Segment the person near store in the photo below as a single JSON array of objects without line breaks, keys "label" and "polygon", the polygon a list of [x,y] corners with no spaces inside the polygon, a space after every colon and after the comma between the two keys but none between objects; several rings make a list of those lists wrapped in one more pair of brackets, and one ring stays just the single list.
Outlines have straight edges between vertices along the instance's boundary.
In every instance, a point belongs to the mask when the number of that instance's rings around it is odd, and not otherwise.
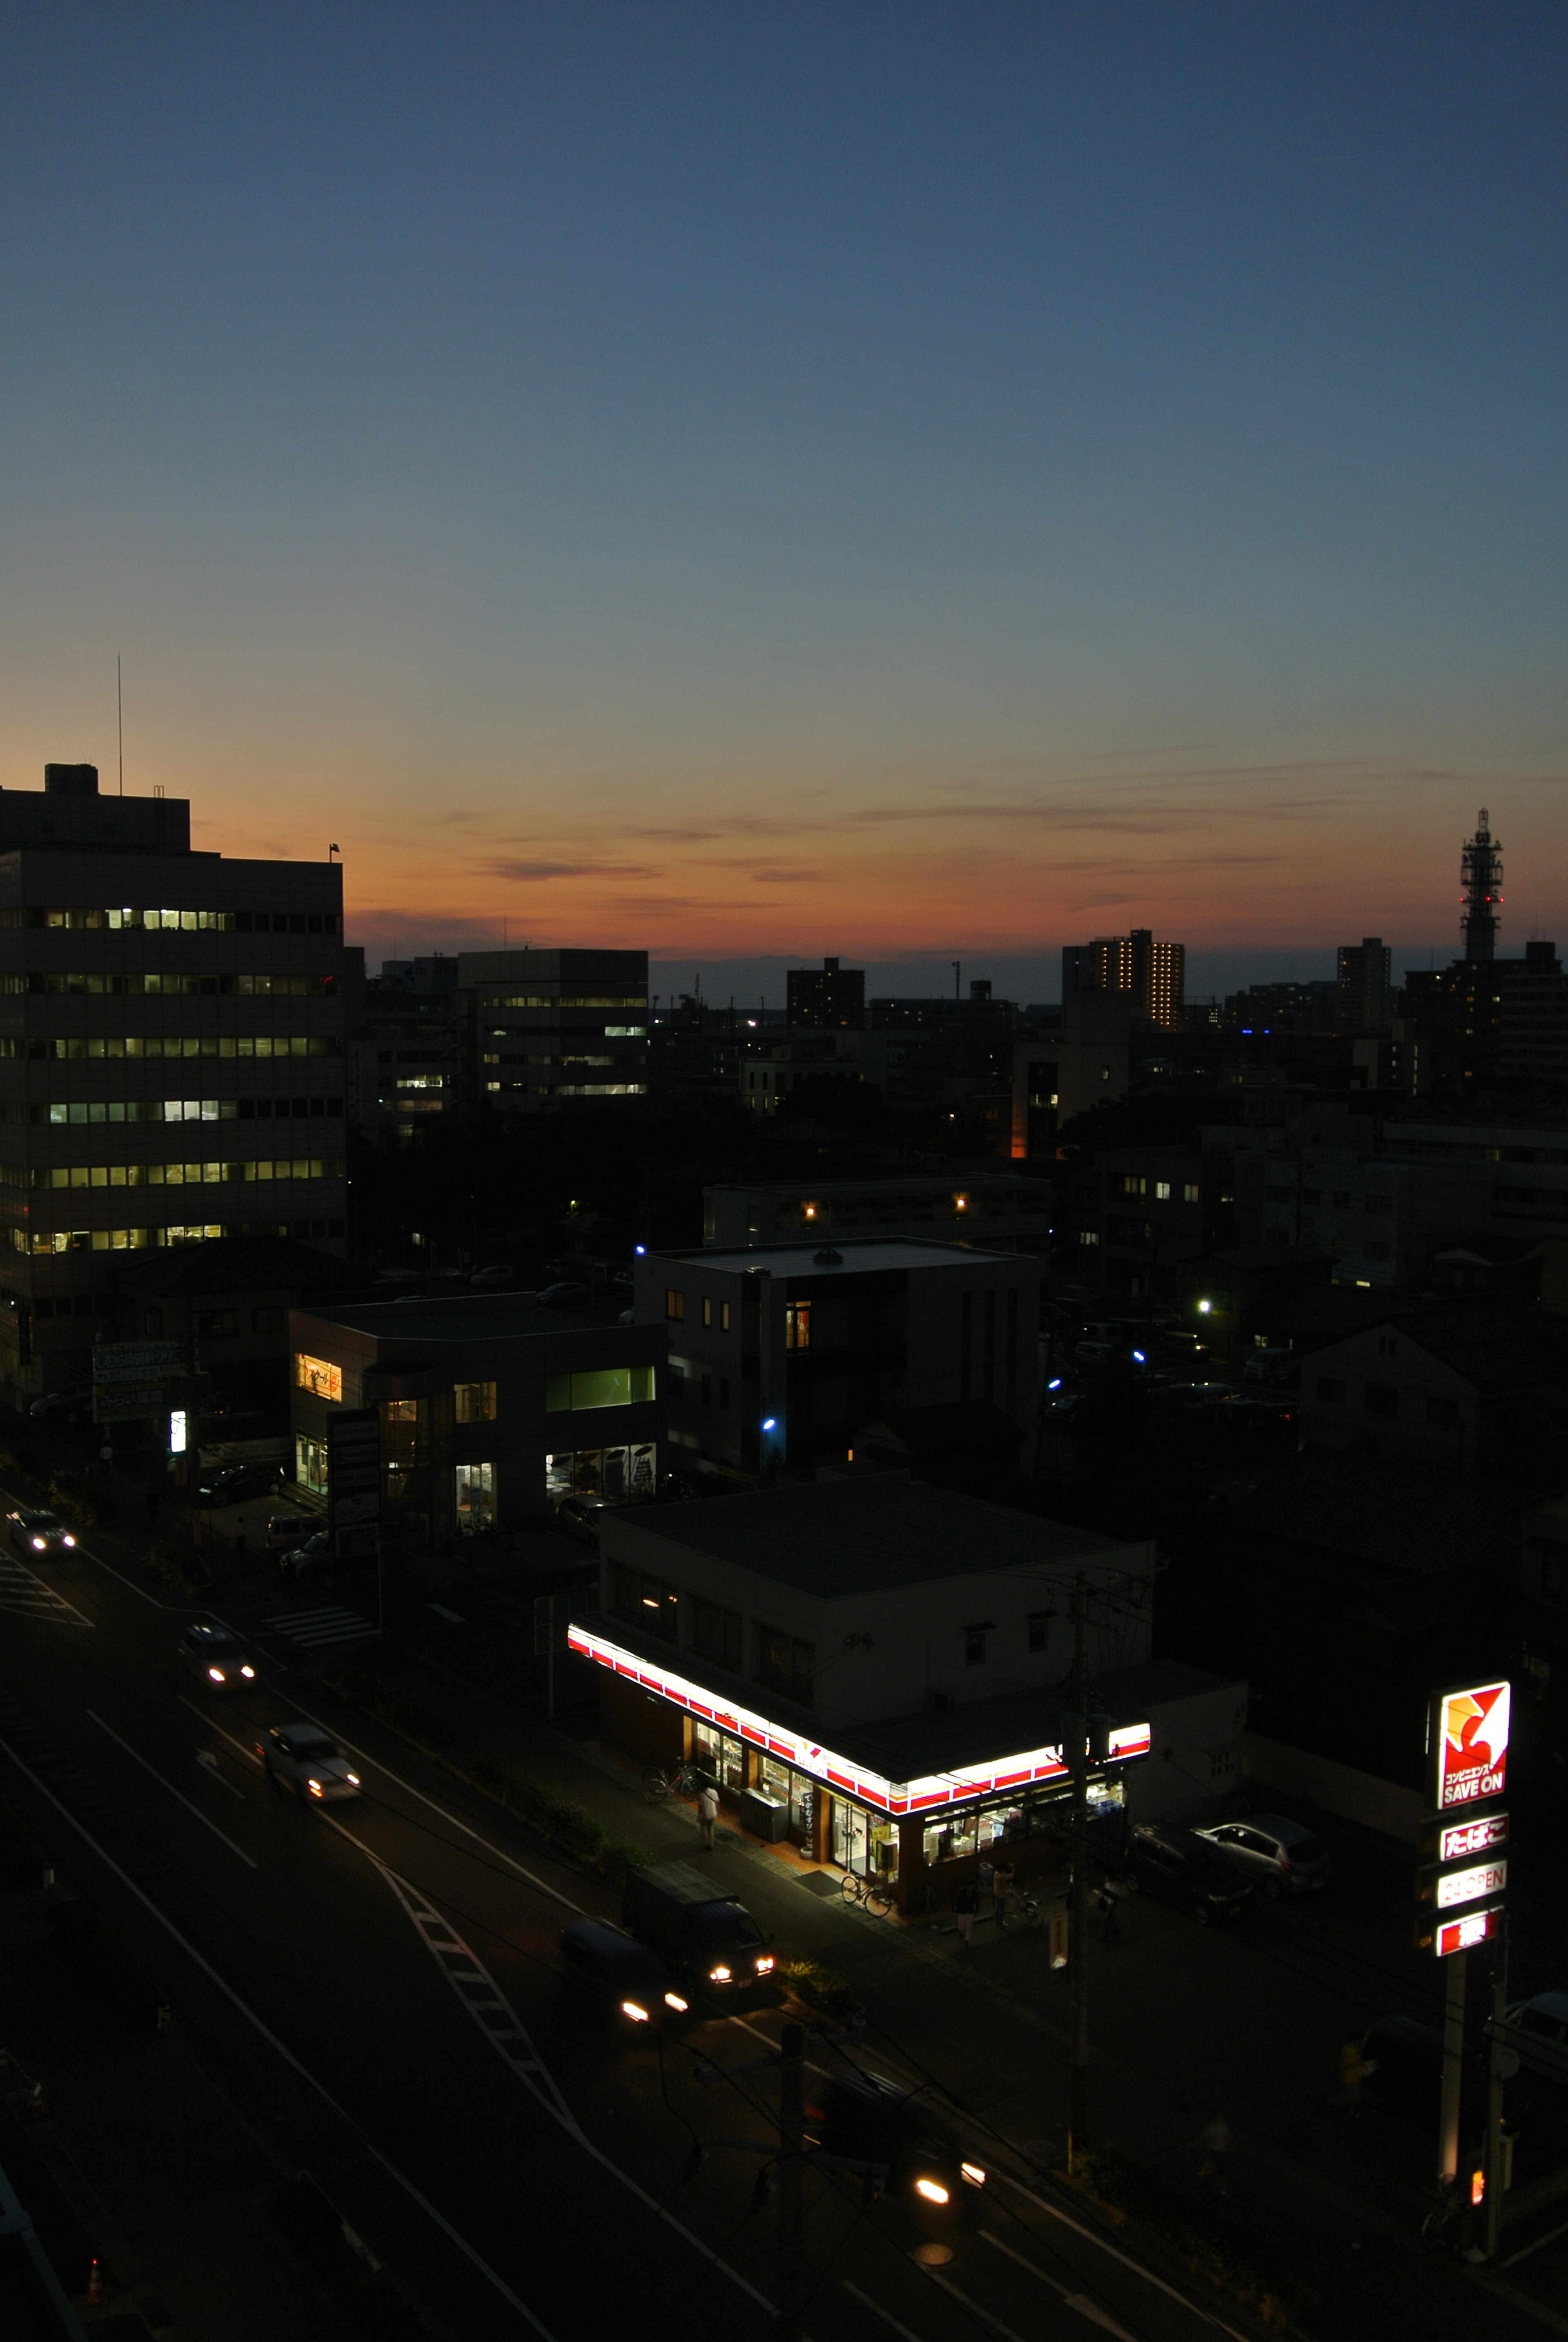
[{"label": "person near store", "polygon": [[704,1784],[697,1801],[697,1814],[703,1847],[706,1850],[713,1850],[714,1844],[714,1829],[718,1815],[719,1804],[716,1787],[711,1781]]},{"label": "person near store", "polygon": [[1004,1925],[1008,1905],[1016,1876],[1015,1865],[1004,1857],[994,1865],[992,1884],[995,1917],[999,1932]]},{"label": "person near store", "polygon": [[979,1907],[980,1896],[976,1880],[965,1877],[955,1892],[953,1904],[958,1935],[964,1948],[973,1948],[973,1928]]}]

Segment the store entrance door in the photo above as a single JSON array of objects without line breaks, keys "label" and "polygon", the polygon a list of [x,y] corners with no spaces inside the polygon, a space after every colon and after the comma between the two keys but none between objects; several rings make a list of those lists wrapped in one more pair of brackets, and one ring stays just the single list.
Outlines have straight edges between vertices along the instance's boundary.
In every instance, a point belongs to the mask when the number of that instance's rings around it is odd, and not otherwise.
[{"label": "store entrance door", "polygon": [[868,1875],[870,1857],[869,1850],[868,1817],[864,1810],[836,1797],[833,1804],[834,1862],[864,1878]]}]

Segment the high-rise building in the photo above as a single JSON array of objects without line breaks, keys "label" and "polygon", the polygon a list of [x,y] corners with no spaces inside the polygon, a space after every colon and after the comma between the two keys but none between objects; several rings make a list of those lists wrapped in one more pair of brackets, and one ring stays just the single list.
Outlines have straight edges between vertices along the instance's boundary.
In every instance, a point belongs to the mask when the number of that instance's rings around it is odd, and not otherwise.
[{"label": "high-rise building", "polygon": [[458,956],[456,990],[464,1029],[464,1063],[461,1077],[464,1099],[504,1112],[542,1113],[568,1099],[642,1096],[646,1093],[648,1054],[648,956],[644,950],[557,949],[464,954]]},{"label": "high-rise building", "polygon": [[837,957],[824,957],[822,969],[790,969],[786,976],[789,1026],[809,1029],[861,1029],[865,1022],[864,970],[843,968]]},{"label": "high-rise building", "polygon": [[342,873],[335,862],[249,861],[190,850],[186,800],[99,796],[95,766],[46,765],[44,792],[0,790],[0,1380],[17,1396],[85,1381],[93,1341],[113,1316],[113,1255],[225,1236],[285,1235],[342,1254],[345,1233]]},{"label": "high-rise building", "polygon": [[1084,945],[1063,947],[1063,1002],[1084,991],[1129,993],[1137,1010],[1148,1022],[1169,1028],[1179,1028],[1183,1022],[1184,946],[1155,940],[1150,930],[1134,930],[1127,936],[1102,937]]},{"label": "high-rise building", "polygon": [[1363,938],[1360,946],[1339,946],[1337,956],[1337,1024],[1342,1032],[1363,1036],[1379,1036],[1389,1032],[1392,1017],[1391,949],[1376,937]]}]

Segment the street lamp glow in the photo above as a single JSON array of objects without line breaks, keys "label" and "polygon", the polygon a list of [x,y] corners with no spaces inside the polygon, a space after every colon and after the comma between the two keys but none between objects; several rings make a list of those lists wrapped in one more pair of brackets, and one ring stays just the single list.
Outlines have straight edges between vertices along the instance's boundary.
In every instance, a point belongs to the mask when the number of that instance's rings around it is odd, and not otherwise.
[{"label": "street lamp glow", "polygon": [[1197,1305],[1199,1313],[1206,1315],[1212,1313],[1212,1302],[1207,1299],[1201,1299]]},{"label": "street lamp glow", "polygon": [[770,1416],[764,1419],[761,1426],[762,1430],[765,1433],[774,1431],[776,1426],[776,1421],[774,1417]]}]

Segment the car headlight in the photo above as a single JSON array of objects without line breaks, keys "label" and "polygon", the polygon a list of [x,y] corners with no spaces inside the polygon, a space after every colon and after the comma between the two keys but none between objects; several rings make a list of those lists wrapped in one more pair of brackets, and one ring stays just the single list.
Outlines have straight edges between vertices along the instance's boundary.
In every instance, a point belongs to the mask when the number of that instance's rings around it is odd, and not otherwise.
[{"label": "car headlight", "polygon": [[679,1994],[673,1992],[666,1992],[664,1997],[665,2005],[676,2013],[687,2013],[689,2003]]},{"label": "car headlight", "polygon": [[210,1666],[208,1671],[209,1678],[216,1683],[221,1684],[225,1680],[224,1670],[216,1666]]},{"label": "car headlight", "polygon": [[310,1793],[319,1797],[324,1794],[322,1783],[315,1778],[311,1778],[308,1783]]},{"label": "car headlight", "polygon": [[248,1664],[242,1666],[240,1672],[243,1677],[248,1680],[254,1680],[255,1675],[255,1670],[253,1666]]},{"label": "car headlight", "polygon": [[628,1999],[621,2003],[622,2012],[626,2017],[635,2023],[644,2023],[649,2021],[649,2012],[634,2001]]},{"label": "car headlight", "polygon": [[775,1966],[774,1957],[771,1955],[764,1955],[758,1957],[755,1963],[755,1970],[758,1975],[770,1973]]},{"label": "car headlight", "polygon": [[67,1534],[63,1536],[62,1543],[67,1548],[74,1549],[76,1542],[73,1536]]},{"label": "car headlight", "polygon": [[35,1535],[32,1539],[33,1547],[35,1551],[44,1552],[46,1548],[46,1539],[41,1536]]},{"label": "car headlight", "polygon": [[349,1786],[360,1787],[359,1777],[348,1771],[345,1775],[345,1779]]},{"label": "car headlight", "polygon": [[984,2187],[986,2182],[986,2172],[982,2167],[971,2163],[965,2162],[961,2165],[961,2173],[965,2181],[975,2187]]},{"label": "car headlight", "polygon": [[934,2205],[946,2205],[950,2200],[949,2190],[935,2180],[926,2177],[920,2177],[915,2184],[916,2193],[927,2201]]},{"label": "car headlight", "polygon": [[710,1980],[716,1982],[727,1982],[731,1980],[732,1972],[729,1967],[721,1964],[714,1967],[710,1972]]}]

